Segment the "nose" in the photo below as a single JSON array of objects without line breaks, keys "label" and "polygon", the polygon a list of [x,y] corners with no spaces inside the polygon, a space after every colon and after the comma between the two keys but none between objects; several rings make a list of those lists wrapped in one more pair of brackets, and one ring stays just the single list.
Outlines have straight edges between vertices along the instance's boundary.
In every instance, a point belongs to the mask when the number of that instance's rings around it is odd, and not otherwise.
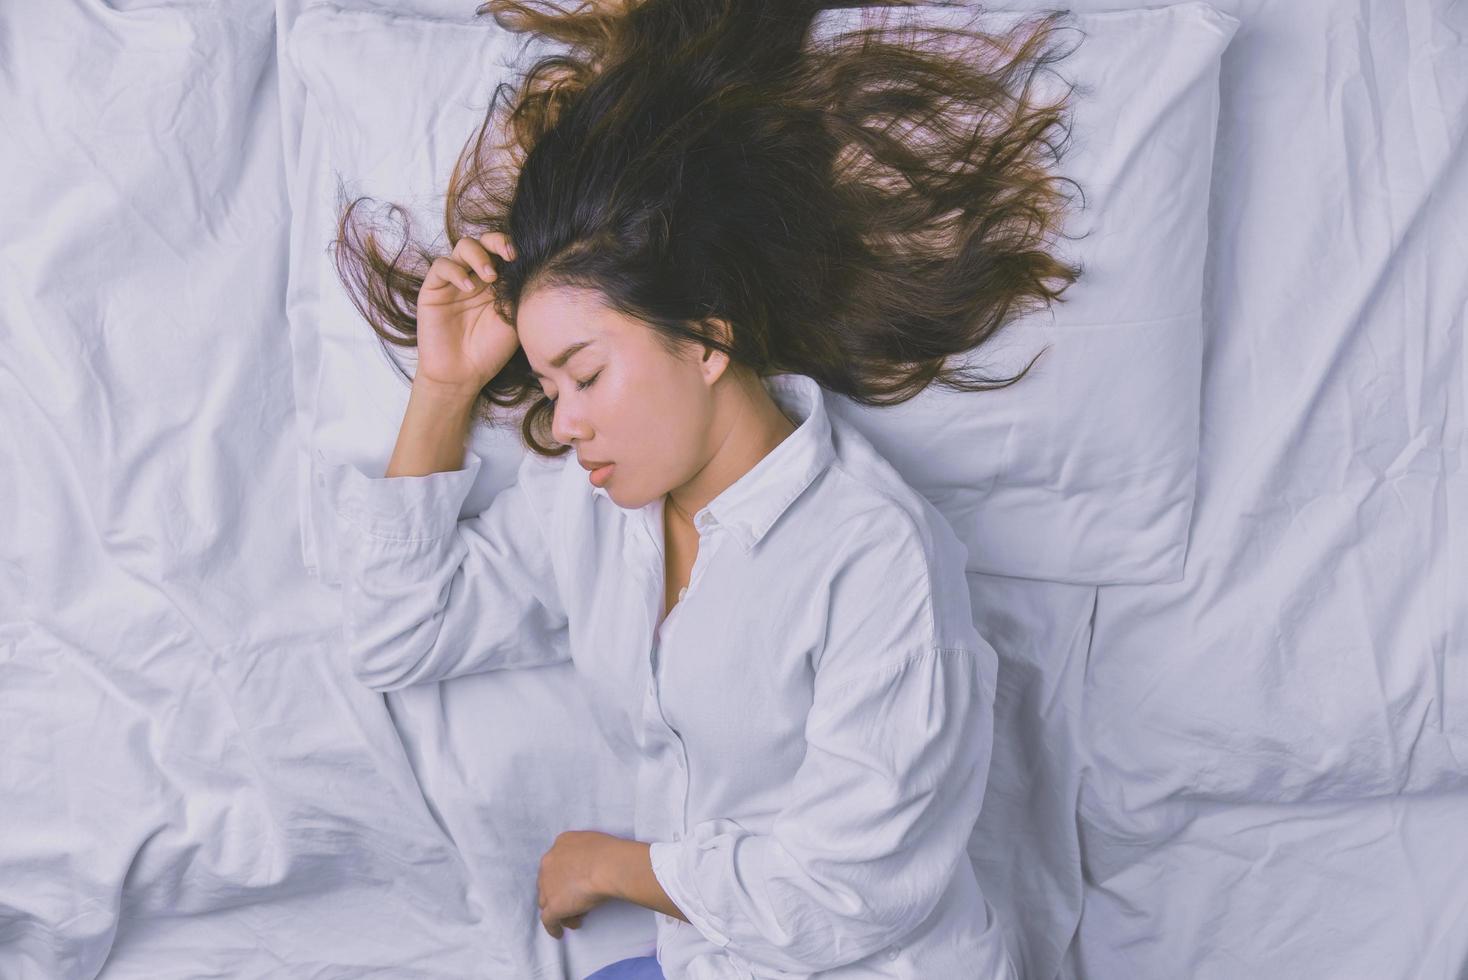
[{"label": "nose", "polygon": [[585,440],[583,433],[574,429],[571,425],[567,424],[572,415],[563,395],[553,405],[551,430],[552,438],[558,443],[566,445],[574,445]]}]

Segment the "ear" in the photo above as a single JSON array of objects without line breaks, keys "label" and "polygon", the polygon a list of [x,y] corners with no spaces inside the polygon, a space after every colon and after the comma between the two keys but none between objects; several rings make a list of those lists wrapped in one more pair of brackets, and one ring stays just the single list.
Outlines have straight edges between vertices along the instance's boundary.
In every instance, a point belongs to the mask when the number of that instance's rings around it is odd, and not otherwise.
[{"label": "ear", "polygon": [[[719,378],[730,365],[731,360],[727,354],[713,346],[704,345],[701,368],[707,381],[711,383]],[[708,318],[703,321],[721,342],[732,345],[733,336],[731,324],[723,318]]]}]

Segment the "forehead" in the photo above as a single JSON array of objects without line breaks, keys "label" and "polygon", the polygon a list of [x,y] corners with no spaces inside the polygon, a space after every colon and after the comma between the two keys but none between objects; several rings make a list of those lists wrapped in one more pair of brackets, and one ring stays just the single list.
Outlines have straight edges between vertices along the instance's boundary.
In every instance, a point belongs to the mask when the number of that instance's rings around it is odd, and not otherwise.
[{"label": "forehead", "polygon": [[544,377],[547,371],[560,369],[583,348],[594,349],[614,343],[621,319],[601,302],[593,291],[566,287],[548,287],[535,290],[524,298],[516,312],[516,333],[537,377]]}]

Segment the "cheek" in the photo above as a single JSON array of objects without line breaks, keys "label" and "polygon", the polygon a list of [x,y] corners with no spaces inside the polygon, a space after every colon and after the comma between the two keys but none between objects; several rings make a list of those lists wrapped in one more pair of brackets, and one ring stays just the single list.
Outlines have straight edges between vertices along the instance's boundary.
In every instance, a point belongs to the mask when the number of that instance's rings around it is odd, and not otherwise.
[{"label": "cheek", "polygon": [[597,431],[606,437],[607,451],[636,465],[638,469],[655,468],[670,447],[666,445],[670,437],[669,419],[661,413],[656,403],[648,400],[646,389],[639,389],[634,383],[622,383],[601,393],[593,410]]},{"label": "cheek", "polygon": [[614,380],[604,376],[582,394],[581,405],[586,417],[598,434],[598,441],[605,440],[607,451],[621,453],[635,444],[642,426],[642,407],[635,385],[622,378]]}]

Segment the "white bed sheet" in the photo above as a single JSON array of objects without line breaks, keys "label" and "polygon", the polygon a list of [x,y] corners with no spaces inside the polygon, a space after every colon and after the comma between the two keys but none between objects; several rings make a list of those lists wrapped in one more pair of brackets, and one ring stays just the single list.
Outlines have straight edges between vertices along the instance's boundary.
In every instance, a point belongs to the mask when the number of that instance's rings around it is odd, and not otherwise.
[{"label": "white bed sheet", "polygon": [[433,819],[381,699],[355,684],[339,659],[339,608],[300,566],[290,353],[283,304],[289,212],[283,183],[272,8],[268,2],[135,4],[61,1],[0,5],[0,444],[0,978],[18,980],[292,977],[464,979],[492,967],[499,948],[473,899],[464,861]]},{"label": "white bed sheet", "polygon": [[[418,708],[360,690],[339,660],[337,597],[300,568],[290,350],[284,315],[288,206],[272,5],[63,3],[0,6],[0,108],[10,144],[0,156],[0,420],[0,955],[0,977],[580,977],[641,928],[628,906],[551,941],[535,921],[494,914],[525,885],[524,869],[495,866],[527,843],[476,836],[476,811],[516,806],[529,833],[559,801],[533,775],[540,764],[597,764],[568,744],[496,759],[497,784],[480,784],[497,722],[474,713],[499,677],[417,691]],[[1468,697],[1464,445],[1468,72],[1468,7],[1450,0],[1269,0],[1218,4],[1243,22],[1226,56],[1213,198],[1200,491],[1183,582],[1096,589],[971,574],[976,616],[1002,657],[990,791],[971,850],[1031,977],[1461,977],[1468,968]],[[604,783],[568,811],[570,826],[618,819],[619,797]]]},{"label": "white bed sheet", "polygon": [[1221,114],[1212,191],[1200,469],[1185,575],[1181,583],[1100,588],[1080,707],[1083,775],[1077,816],[1086,877],[1082,920],[1065,976],[1191,978],[1279,977],[1460,979],[1468,975],[1468,476],[1465,472],[1465,320],[1468,296],[1468,5],[1450,0],[1269,0],[1230,7],[1243,23],[1223,61]]}]

